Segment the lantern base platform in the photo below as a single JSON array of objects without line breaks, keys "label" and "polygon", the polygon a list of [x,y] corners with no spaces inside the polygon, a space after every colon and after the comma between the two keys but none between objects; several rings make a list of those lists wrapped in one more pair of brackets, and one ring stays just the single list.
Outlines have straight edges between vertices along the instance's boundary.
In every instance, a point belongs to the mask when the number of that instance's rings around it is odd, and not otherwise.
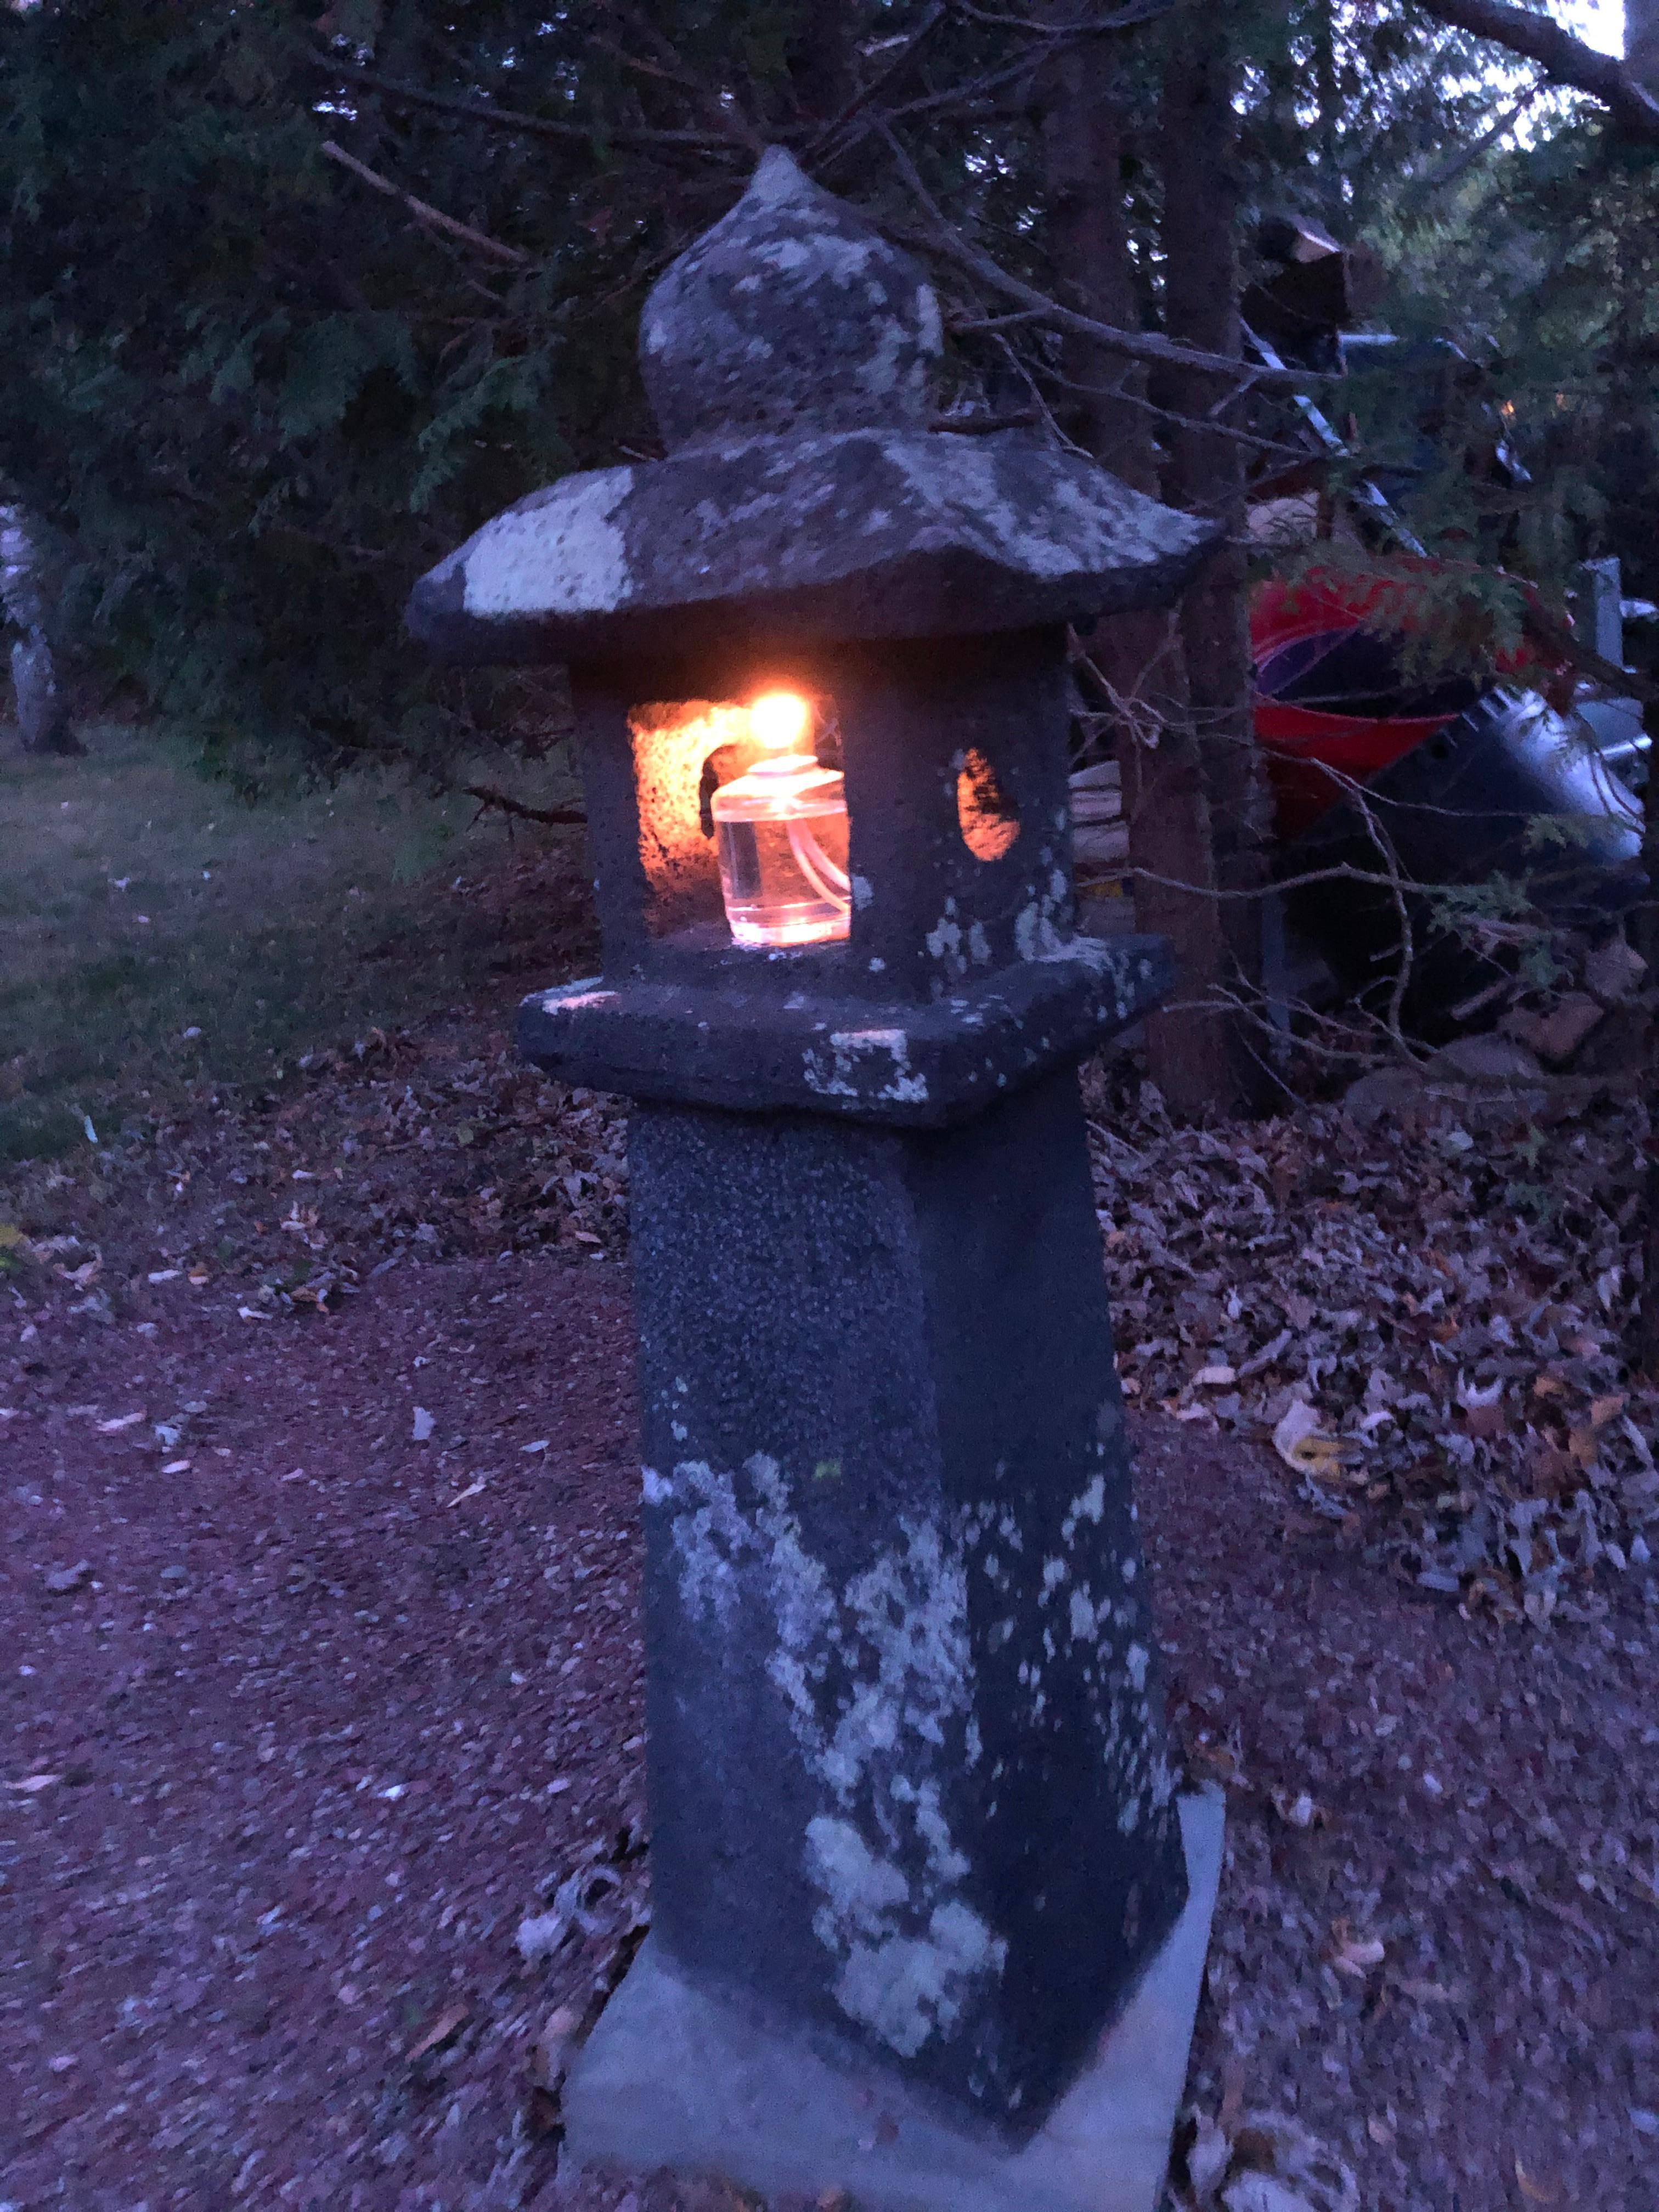
[{"label": "lantern base platform", "polygon": [[1016,2148],[967,2118],[952,2118],[872,2061],[830,2057],[805,2036],[757,2023],[732,2002],[692,1986],[648,1941],[580,2057],[565,2091],[566,2151],[574,2165],[693,2174],[737,2183],[765,2195],[846,2191],[861,2212],[1153,2212],[1160,2197],[1185,2078],[1221,1865],[1224,1799],[1212,1788],[1180,1801],[1190,1894],[1181,1918],[1085,2069],[1034,2136]]},{"label": "lantern base platform", "polygon": [[1167,939],[1127,936],[1109,942],[1079,937],[1059,951],[994,974],[933,1003],[892,1003],[812,991],[809,956],[752,953],[753,985],[726,963],[712,988],[676,981],[578,981],[524,1000],[517,1035],[525,1058],[564,1081],[656,1102],[762,1112],[791,1109],[901,1127],[939,1128],[965,1120],[1048,1071],[1074,1061],[1156,1007],[1172,985],[1173,966]]}]

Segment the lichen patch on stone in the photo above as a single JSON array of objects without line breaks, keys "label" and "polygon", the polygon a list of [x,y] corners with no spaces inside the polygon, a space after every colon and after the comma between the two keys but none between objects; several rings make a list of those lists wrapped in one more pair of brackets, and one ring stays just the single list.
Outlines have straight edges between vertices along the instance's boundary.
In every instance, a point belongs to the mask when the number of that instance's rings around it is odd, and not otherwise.
[{"label": "lichen patch on stone", "polygon": [[737,1479],[698,1460],[677,1464],[671,1480],[647,1478],[647,1504],[669,1514],[680,1602],[689,1616],[732,1626],[740,1602],[757,1602],[770,1614],[775,1642],[767,1669],[807,1771],[823,1795],[803,1840],[803,1870],[821,1899],[812,1927],[835,1963],[834,1996],[842,2010],[907,2057],[954,2027],[978,1987],[1000,1972],[1006,1948],[960,1893],[970,1865],[953,1840],[942,1801],[941,1777],[981,1756],[977,1736],[968,1737],[974,1685],[968,1632],[965,1549],[962,1527],[902,1520],[898,1540],[838,1589],[808,1547],[787,1480],[775,1461],[757,1454]]},{"label": "lichen patch on stone", "polygon": [[564,479],[551,499],[509,509],[484,527],[461,551],[466,614],[483,618],[617,610],[631,597],[634,578],[623,531],[615,519],[634,483],[635,471],[622,467]]}]

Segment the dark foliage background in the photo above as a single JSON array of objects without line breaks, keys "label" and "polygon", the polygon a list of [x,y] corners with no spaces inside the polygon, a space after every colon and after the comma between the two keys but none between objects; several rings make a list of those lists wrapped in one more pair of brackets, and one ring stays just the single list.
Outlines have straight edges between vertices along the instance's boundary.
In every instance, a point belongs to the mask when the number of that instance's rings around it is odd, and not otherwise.
[{"label": "dark foliage background", "polygon": [[[1202,12],[1156,0],[589,0],[540,8],[519,0],[339,0],[320,18],[290,0],[46,0],[0,21],[0,480],[38,516],[55,580],[60,644],[246,777],[277,761],[336,769],[356,757],[399,755],[432,770],[483,734],[535,747],[551,726],[544,692],[434,676],[401,639],[400,611],[412,579],[494,510],[561,472],[655,450],[632,363],[632,332],[642,290],[684,242],[729,205],[762,143],[781,138],[822,178],[933,258],[958,329],[953,378],[966,403],[1069,407],[1060,349],[1041,321],[984,332],[1010,301],[946,253],[917,179],[963,241],[1044,288],[1055,282],[1042,139],[1060,57],[1084,43],[1110,47],[1126,129],[1121,170],[1144,329],[1164,319],[1156,102],[1167,58]],[[1443,329],[1502,361],[1522,440],[1544,464],[1525,558],[1541,569],[1603,549],[1650,562],[1643,489],[1653,475],[1652,156],[1612,143],[1591,111],[1535,102],[1530,144],[1487,137],[1529,89],[1529,74],[1401,0],[1242,0],[1226,12],[1242,104],[1241,212],[1247,244],[1261,214],[1297,211],[1382,250],[1397,327]]]}]

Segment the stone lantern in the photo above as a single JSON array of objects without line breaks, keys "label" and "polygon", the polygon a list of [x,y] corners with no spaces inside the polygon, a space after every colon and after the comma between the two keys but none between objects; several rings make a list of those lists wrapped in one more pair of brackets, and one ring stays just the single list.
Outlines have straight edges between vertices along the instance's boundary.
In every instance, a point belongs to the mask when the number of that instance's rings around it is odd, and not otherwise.
[{"label": "stone lantern", "polygon": [[653,1933],[581,2057],[566,2099],[569,2149],[582,2160],[721,2173],[764,2191],[847,2190],[860,2207],[1151,2212],[1183,2075],[1219,1853],[1218,1809],[1175,1793],[1110,1334],[1075,1064],[1169,988],[1163,942],[1073,934],[1064,626],[1171,601],[1208,552],[1211,534],[1027,429],[969,435],[933,427],[940,313],[920,269],[774,149],[733,210],[668,270],[645,304],[640,355],[668,458],[566,478],[491,521],[417,586],[410,627],[453,659],[568,663],[577,708],[605,973],[526,1002],[520,1039],[538,1066],[635,1100],[629,1137],[642,1428]]}]

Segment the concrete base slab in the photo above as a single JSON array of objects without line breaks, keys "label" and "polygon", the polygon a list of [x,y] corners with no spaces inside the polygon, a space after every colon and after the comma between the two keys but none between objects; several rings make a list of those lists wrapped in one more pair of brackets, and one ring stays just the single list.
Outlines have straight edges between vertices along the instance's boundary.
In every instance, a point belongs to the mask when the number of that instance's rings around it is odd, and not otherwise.
[{"label": "concrete base slab", "polygon": [[683,1980],[649,1942],[605,2011],[571,2075],[565,2094],[567,2154],[575,2164],[718,2176],[769,2195],[846,2190],[860,2212],[1155,2212],[1184,2082],[1220,1869],[1224,1812],[1221,1792],[1212,1789],[1181,1802],[1190,1895],[1182,1917],[1087,2068],[1033,2138],[1016,2149],[969,2120],[951,2118],[878,2066],[829,2059],[804,2036],[781,2033]]}]

